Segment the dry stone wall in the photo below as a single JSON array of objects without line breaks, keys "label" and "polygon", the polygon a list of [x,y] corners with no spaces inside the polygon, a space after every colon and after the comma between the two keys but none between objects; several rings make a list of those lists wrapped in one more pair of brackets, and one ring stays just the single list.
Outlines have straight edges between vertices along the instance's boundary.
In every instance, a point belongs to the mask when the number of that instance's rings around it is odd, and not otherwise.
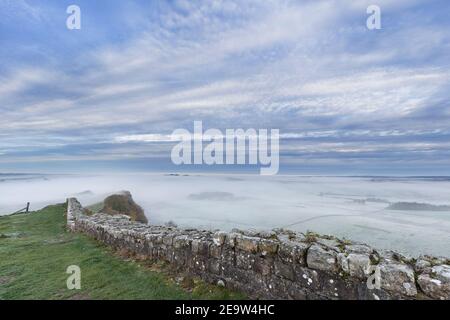
[{"label": "dry stone wall", "polygon": [[117,250],[125,251],[152,261],[165,261],[181,272],[198,276],[207,282],[219,284],[247,293],[251,298],[277,299],[450,299],[450,259],[425,256],[417,259],[412,259],[391,251],[376,250],[366,245],[324,236],[298,233],[286,230],[275,230],[268,232],[245,231],[217,232],[147,225],[130,221],[128,216],[112,216],[104,214],[84,215],[82,206],[74,197],[68,200],[67,219],[67,226],[70,231],[84,233]]}]

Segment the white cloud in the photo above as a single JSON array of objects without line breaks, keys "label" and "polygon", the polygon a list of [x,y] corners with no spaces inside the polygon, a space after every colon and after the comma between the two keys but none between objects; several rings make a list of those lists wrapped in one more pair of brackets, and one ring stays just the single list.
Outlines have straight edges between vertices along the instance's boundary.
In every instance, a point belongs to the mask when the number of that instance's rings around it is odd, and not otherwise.
[{"label": "white cloud", "polygon": [[25,0],[2,0],[0,3],[0,10],[5,13],[6,13],[5,17],[18,16],[26,17],[29,21],[31,17],[33,21],[42,22],[43,16],[41,10],[36,6],[32,5]]},{"label": "white cloud", "polygon": [[[79,70],[66,72],[67,60],[48,67],[17,69],[0,81],[0,131],[31,136],[37,132],[48,133],[48,139],[56,135],[69,137],[77,133],[87,143],[92,140],[92,132],[96,132],[95,141],[134,142],[165,142],[168,135],[148,132],[168,132],[192,120],[213,120],[224,125],[231,123],[239,127],[259,127],[263,124],[286,126],[283,139],[294,139],[306,137],[342,137],[339,127],[342,121],[351,126],[375,126],[375,121],[380,121],[380,132],[396,135],[383,129],[384,120],[396,121],[426,107],[440,98],[448,85],[450,71],[446,65],[435,66],[432,60],[428,63],[402,63],[402,59],[424,58],[436,51],[449,36],[448,30],[440,30],[433,25],[419,28],[407,28],[401,23],[395,31],[387,30],[381,35],[366,33],[364,22],[366,1],[343,5],[338,1],[254,1],[246,2],[213,0],[200,2],[176,1],[176,9],[165,3],[161,5],[160,21],[150,21],[147,28],[123,41],[86,52],[80,58]],[[414,5],[407,1],[380,1],[380,6],[391,14],[399,13]],[[407,124],[400,121],[398,131],[408,136]],[[316,120],[322,117],[333,119],[329,124],[321,124]],[[302,126],[311,118],[310,126],[316,130],[308,132]],[[39,94],[28,93],[38,86]],[[357,146],[352,146],[347,150],[358,150]],[[351,136],[358,133],[347,132]]]},{"label": "white cloud", "polygon": [[0,86],[0,95],[5,96],[14,95],[12,94],[18,93],[33,85],[43,82],[54,81],[53,72],[49,70],[36,68],[26,68],[24,69],[20,69],[14,72],[13,76],[5,76],[1,77]]}]

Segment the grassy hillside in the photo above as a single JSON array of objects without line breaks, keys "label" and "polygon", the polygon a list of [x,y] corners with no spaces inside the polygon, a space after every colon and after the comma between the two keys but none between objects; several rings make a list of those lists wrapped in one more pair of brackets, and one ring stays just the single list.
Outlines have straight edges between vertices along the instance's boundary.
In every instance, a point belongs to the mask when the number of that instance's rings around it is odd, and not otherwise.
[{"label": "grassy hillside", "polygon": [[[215,286],[210,286],[196,280],[186,279],[180,285],[174,280],[175,276],[165,272],[155,271],[155,267],[124,259],[114,254],[106,247],[82,235],[65,232],[65,205],[54,205],[34,213],[4,217],[0,217],[0,299],[218,299],[243,298],[243,296]],[[66,281],[69,276],[65,271],[69,265],[78,265],[81,269],[81,290],[67,290]]]}]

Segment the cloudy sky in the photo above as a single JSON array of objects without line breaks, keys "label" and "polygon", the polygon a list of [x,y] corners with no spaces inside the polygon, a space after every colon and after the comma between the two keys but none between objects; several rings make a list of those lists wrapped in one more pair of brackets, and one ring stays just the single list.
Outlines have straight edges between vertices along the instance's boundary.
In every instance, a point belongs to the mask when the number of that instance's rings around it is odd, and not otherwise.
[{"label": "cloudy sky", "polygon": [[[202,120],[205,128],[277,128],[281,135],[281,172],[349,174],[450,174],[450,1],[382,0],[375,1],[309,0],[207,0],[203,1],[169,0],[140,1],[98,0],[47,1],[43,0],[0,0],[0,172],[19,171],[145,170],[170,168],[170,151],[173,144],[163,138],[179,127],[193,131],[193,120]],[[381,8],[382,30],[370,30],[366,28],[367,6],[375,3]],[[68,30],[66,7],[76,3],[81,9],[81,30]]]}]

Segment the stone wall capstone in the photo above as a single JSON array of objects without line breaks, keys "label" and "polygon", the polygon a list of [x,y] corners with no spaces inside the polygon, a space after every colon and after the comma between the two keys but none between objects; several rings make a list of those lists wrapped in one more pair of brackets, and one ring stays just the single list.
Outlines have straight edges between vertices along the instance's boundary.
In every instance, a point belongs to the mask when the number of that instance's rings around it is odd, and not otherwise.
[{"label": "stone wall capstone", "polygon": [[210,283],[220,284],[245,293],[251,298],[276,299],[430,299],[450,300],[450,259],[425,256],[415,259],[406,257],[398,253],[390,251],[376,250],[366,245],[332,237],[313,234],[304,234],[282,229],[265,232],[235,230],[231,232],[217,232],[148,225],[130,221],[129,217],[124,215],[112,216],[100,213],[90,216],[85,215],[82,205],[74,198],[69,198],[67,210],[67,227],[70,231],[83,233],[117,250],[125,251],[152,261],[164,261],[181,272],[197,276]]}]

